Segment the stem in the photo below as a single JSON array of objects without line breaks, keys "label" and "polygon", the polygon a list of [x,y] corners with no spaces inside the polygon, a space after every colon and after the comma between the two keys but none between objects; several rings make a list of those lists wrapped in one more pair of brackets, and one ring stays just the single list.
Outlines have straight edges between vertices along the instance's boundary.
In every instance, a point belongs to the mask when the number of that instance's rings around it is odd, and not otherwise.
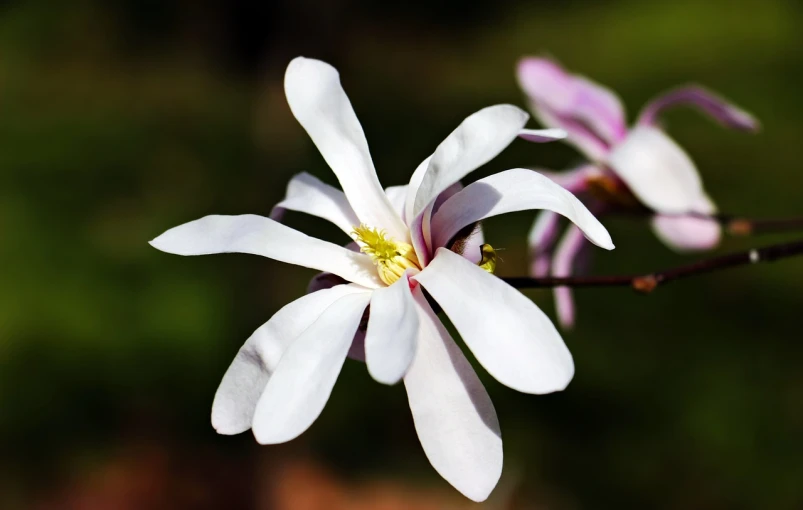
[{"label": "stem", "polygon": [[663,271],[631,276],[623,275],[583,277],[545,277],[541,278],[523,277],[512,277],[502,279],[515,288],[586,287],[621,287],[628,286],[641,293],[651,293],[658,285],[694,276],[714,272],[733,267],[773,261],[803,255],[803,239],[724,255],[701,260],[693,263],[672,268]]}]

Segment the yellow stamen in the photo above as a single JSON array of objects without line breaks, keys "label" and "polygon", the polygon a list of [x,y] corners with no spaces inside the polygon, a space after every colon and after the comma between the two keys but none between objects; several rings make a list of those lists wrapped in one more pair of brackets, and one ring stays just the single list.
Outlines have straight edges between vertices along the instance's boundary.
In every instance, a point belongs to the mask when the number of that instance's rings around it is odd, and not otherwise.
[{"label": "yellow stamen", "polygon": [[495,270],[497,262],[497,257],[495,249],[489,244],[482,244],[480,247],[482,257],[478,266],[491,274],[493,274]]},{"label": "yellow stamen", "polygon": [[384,231],[369,227],[365,225],[355,226],[352,234],[356,242],[360,245],[361,251],[369,255],[376,265],[380,279],[387,285],[393,284],[404,274],[405,270],[413,268],[420,270],[421,268],[413,247],[409,244],[389,238]]}]

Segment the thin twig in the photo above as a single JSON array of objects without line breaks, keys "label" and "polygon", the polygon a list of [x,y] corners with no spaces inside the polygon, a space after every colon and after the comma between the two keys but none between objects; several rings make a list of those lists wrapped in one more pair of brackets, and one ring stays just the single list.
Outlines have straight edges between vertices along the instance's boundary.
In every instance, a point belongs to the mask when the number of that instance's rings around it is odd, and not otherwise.
[{"label": "thin twig", "polygon": [[689,264],[657,272],[638,275],[623,275],[580,277],[545,277],[541,278],[523,277],[512,277],[502,278],[510,285],[517,288],[588,287],[630,287],[641,293],[650,293],[659,285],[694,276],[714,272],[733,267],[773,261],[791,257],[803,255],[803,240],[776,244],[741,252],[728,254],[705,259]]}]

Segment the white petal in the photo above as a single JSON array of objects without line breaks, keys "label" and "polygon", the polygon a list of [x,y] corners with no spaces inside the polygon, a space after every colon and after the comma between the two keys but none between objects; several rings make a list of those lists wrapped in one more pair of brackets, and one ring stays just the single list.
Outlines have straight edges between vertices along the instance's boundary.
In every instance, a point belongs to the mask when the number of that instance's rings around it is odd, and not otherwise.
[{"label": "white petal", "polygon": [[406,229],[387,198],[377,177],[363,130],[349,100],[342,87],[337,70],[328,64],[317,60],[298,57],[289,64],[285,77],[285,91],[289,105],[295,117],[307,132],[337,177],[354,211],[361,222],[375,228],[383,228],[392,236],[398,239],[406,239]]},{"label": "white petal", "polygon": [[[721,238],[721,227],[716,221],[688,216],[671,216],[655,215],[651,221],[652,227],[657,237],[665,244],[679,252],[684,252],[706,250],[713,248],[718,244]],[[709,197],[703,193],[699,198],[695,211],[702,214],[712,214],[716,212],[716,207]]]},{"label": "white petal", "polygon": [[409,285],[409,278],[405,275],[392,285],[374,291],[371,298],[369,319],[365,341],[365,349],[367,368],[372,377],[379,382],[392,385],[398,382],[406,373],[415,354],[419,322]]},{"label": "white petal", "polygon": [[287,209],[305,213],[325,219],[333,223],[346,233],[350,235],[354,227],[360,223],[343,192],[321,181],[308,173],[304,172],[294,176],[288,184],[286,197],[273,208]]},{"label": "white petal", "polygon": [[370,292],[343,296],[327,308],[287,349],[271,377],[256,407],[252,428],[257,441],[262,444],[275,444],[292,440],[306,430],[319,415],[327,402],[344,362],[370,298]]},{"label": "white petal", "polygon": [[564,139],[569,135],[565,130],[557,128],[548,128],[546,129],[524,129],[519,132],[519,137],[530,142],[541,143],[551,142]]},{"label": "white petal", "polygon": [[547,316],[531,301],[514,288],[453,252],[440,248],[431,264],[415,277],[443,309],[479,362],[489,373],[503,384],[522,392],[540,394],[563,390],[573,377],[574,367],[572,357],[557,330]]},{"label": "white petal", "polygon": [[340,246],[311,237],[270,219],[255,215],[225,216],[211,215],[170,229],[150,242],[152,246],[164,252],[182,255],[198,255],[224,253],[246,253],[264,256],[279,261],[333,273],[349,281],[373,288],[381,286],[375,266],[367,255],[356,253]]},{"label": "white petal", "polygon": [[503,454],[500,428],[492,402],[473,369],[432,310],[420,290],[416,288],[415,297],[420,321],[418,341],[419,347],[414,361],[404,380],[417,433],[428,459],[439,474],[468,498],[478,502],[486,499],[497,483],[502,472]]},{"label": "white petal", "polygon": [[677,214],[693,212],[702,191],[701,179],[692,161],[680,146],[659,129],[651,126],[642,125],[633,129],[625,140],[614,148],[608,159],[609,164],[614,171],[644,204],[660,213]]},{"label": "white petal", "polygon": [[610,236],[605,228],[594,216],[573,194],[544,176],[530,170],[522,169],[513,169],[498,173],[472,183],[445,202],[432,219],[433,248],[443,247],[462,228],[485,218],[505,213],[531,209],[541,209],[553,211],[566,217],[582,229],[587,238],[597,245],[606,249],[614,249]]},{"label": "white petal", "polygon": [[438,147],[432,156],[427,169],[416,192],[411,216],[416,217],[447,187],[463,178],[467,174],[494,158],[515,139],[529,117],[526,112],[512,105],[496,105],[476,112],[463,121]]},{"label": "white petal", "polygon": [[404,219],[406,224],[410,225],[414,218],[414,208],[416,195],[429,166],[432,156],[429,156],[418,166],[411,176],[408,186],[408,190],[405,202]]},{"label": "white petal", "polygon": [[212,408],[212,424],[219,434],[238,434],[251,428],[255,407],[280,359],[289,345],[334,302],[343,296],[354,293],[365,292],[365,289],[352,285],[340,285],[335,287],[306,295],[283,307],[251,335],[239,351],[224,376],[216,393]]},{"label": "white petal", "polygon": [[399,186],[392,186],[385,188],[385,192],[394,209],[401,218],[404,218],[404,212],[405,202],[408,191],[408,185],[401,185]]}]

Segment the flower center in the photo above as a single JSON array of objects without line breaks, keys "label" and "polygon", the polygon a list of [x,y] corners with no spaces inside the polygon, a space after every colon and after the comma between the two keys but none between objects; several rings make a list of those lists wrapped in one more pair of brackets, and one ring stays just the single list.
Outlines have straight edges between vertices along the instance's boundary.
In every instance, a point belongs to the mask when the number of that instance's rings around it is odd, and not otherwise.
[{"label": "flower center", "polygon": [[412,245],[397,241],[387,236],[384,230],[380,230],[363,225],[354,227],[352,234],[362,251],[371,257],[377,268],[380,279],[387,285],[393,284],[404,274],[405,270],[413,268],[422,270]]}]

